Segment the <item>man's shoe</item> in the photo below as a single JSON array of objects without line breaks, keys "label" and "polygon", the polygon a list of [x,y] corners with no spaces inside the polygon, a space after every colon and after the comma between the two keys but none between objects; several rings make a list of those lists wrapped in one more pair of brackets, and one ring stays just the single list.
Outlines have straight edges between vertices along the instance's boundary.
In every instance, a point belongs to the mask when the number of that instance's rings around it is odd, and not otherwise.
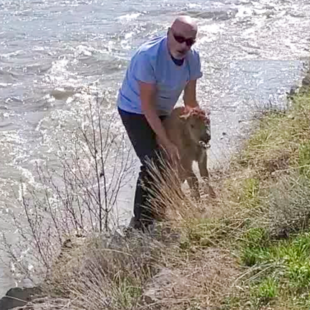
[{"label": "man's shoe", "polygon": [[143,229],[142,228],[141,222],[134,217],[132,217],[128,227],[139,230]]}]

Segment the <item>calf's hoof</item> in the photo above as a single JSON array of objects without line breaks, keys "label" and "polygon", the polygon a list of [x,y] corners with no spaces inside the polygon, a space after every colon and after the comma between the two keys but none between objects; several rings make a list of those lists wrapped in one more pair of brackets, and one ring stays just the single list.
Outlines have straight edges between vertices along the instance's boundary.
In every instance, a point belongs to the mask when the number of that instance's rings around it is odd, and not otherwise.
[{"label": "calf's hoof", "polygon": [[200,194],[198,190],[195,190],[191,191],[191,198],[195,200],[196,201],[200,201]]},{"label": "calf's hoof", "polygon": [[215,199],[217,196],[214,190],[210,184],[206,184],[205,186],[205,190],[204,190],[206,194],[210,196],[211,198]]}]

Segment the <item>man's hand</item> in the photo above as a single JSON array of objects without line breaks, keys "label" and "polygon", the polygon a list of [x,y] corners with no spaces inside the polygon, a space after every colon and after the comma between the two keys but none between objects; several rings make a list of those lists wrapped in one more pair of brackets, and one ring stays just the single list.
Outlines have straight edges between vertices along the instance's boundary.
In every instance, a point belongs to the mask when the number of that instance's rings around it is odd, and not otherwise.
[{"label": "man's hand", "polygon": [[176,146],[176,145],[169,141],[165,146],[164,144],[164,148],[168,155],[170,160],[173,165],[177,164],[180,160],[180,155],[177,147]]}]

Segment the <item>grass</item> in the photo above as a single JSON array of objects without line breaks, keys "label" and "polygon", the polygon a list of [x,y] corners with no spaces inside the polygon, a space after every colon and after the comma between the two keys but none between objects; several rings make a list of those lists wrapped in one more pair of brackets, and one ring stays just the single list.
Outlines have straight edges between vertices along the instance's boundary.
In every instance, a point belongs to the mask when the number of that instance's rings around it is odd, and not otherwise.
[{"label": "grass", "polygon": [[259,127],[250,138],[241,152],[233,160],[228,172],[220,176],[216,183],[219,199],[213,205],[207,204],[206,208],[220,207],[224,214],[189,221],[185,220],[181,245],[183,250],[202,249],[215,246],[226,249],[238,260],[240,274],[234,282],[230,294],[222,294],[222,301],[217,301],[221,309],[310,309],[310,265],[309,261],[310,253],[310,204],[310,90],[303,87],[292,99],[291,105],[284,112],[273,109],[264,112],[259,123]]},{"label": "grass", "polygon": [[310,133],[310,94],[309,89],[302,88],[299,94],[294,96],[291,106],[285,111],[267,111],[260,121],[259,128],[249,139],[245,148],[234,161],[227,177],[223,179],[224,184],[221,189],[226,195],[224,199],[234,203],[237,210],[249,210],[246,217],[240,219],[243,224],[241,229],[230,231],[229,236],[229,248],[238,255],[240,266],[245,268],[233,292],[222,305],[223,309],[309,309],[310,303],[310,265],[309,261],[310,253],[310,228],[309,224],[310,214],[310,145],[309,141]]},{"label": "grass", "polygon": [[249,232],[249,239],[243,246],[241,252],[241,263],[252,268],[252,272],[248,279],[244,280],[243,285],[249,288],[245,293],[234,296],[230,309],[239,309],[240,304],[247,304],[252,306],[248,309],[259,309],[265,305],[271,306],[286,303],[290,300],[291,306],[298,306],[302,309],[307,308],[310,304],[310,296],[309,292],[310,280],[310,265],[309,261],[310,249],[310,234],[306,232],[297,235],[293,235],[288,239],[275,242],[269,241],[267,243],[264,236],[262,244],[258,243],[253,243],[253,233],[256,239],[257,236],[262,237],[261,232]]},{"label": "grass", "polygon": [[304,86],[292,99],[290,106],[285,111],[274,108],[264,111],[259,121],[259,125],[240,152],[231,162],[229,170],[212,176],[217,199],[204,199],[198,204],[175,189],[172,182],[166,188],[161,188],[160,215],[165,217],[152,235],[135,233],[128,237],[122,237],[116,242],[109,242],[101,235],[90,238],[77,250],[73,249],[70,258],[65,262],[60,261],[47,288],[48,293],[66,298],[80,309],[96,310],[107,309],[113,310],[160,309],[215,309],[222,310],[247,309],[251,310],[266,309],[283,310],[287,309],[300,310],[310,308],[310,203],[310,90]]}]

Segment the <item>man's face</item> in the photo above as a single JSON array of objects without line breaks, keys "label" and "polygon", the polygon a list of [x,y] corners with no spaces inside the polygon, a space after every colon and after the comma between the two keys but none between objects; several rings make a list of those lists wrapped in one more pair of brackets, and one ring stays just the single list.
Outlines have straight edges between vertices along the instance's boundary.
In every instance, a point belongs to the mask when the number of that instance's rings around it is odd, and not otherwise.
[{"label": "man's face", "polygon": [[195,30],[183,28],[177,29],[169,28],[168,32],[169,48],[170,52],[174,58],[179,59],[184,59],[189,51],[196,40],[196,36],[197,32]]}]

